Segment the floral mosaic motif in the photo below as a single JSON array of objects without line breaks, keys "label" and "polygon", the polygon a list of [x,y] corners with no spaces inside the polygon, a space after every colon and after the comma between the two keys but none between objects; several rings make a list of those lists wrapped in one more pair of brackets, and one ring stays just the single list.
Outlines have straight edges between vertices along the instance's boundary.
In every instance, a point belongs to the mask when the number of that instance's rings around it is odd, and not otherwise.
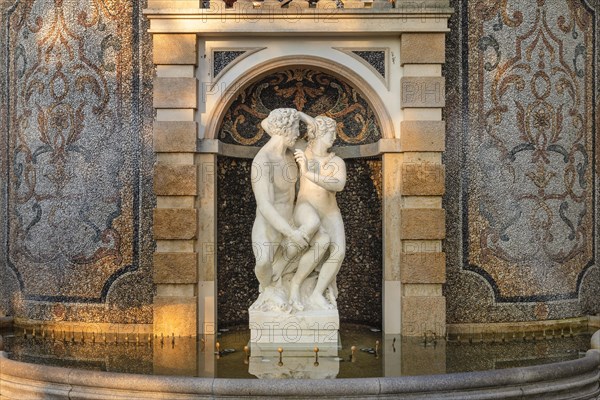
[{"label": "floral mosaic motif", "polygon": [[468,268],[482,274],[494,287],[497,301],[555,299],[576,297],[580,276],[593,261],[594,241],[594,193],[593,162],[594,158],[593,87],[593,14],[578,1],[570,0],[549,3],[539,0],[533,5],[515,1],[504,0],[494,2],[478,1],[469,10],[469,39],[470,43],[469,76],[470,141],[467,145],[470,162],[468,191]]},{"label": "floral mosaic motif", "polygon": [[13,98],[10,108],[10,216],[10,260],[20,279],[25,299],[71,298],[86,301],[98,301],[107,285],[119,270],[133,261],[133,162],[132,135],[125,134],[126,127],[120,122],[129,118],[119,94],[128,92],[122,80],[124,57],[121,51],[131,39],[121,22],[123,16],[132,13],[129,4],[118,0],[91,0],[83,2],[57,0],[45,2],[31,0],[18,3],[10,18],[10,48],[15,49],[9,64]]},{"label": "floral mosaic motif", "polygon": [[338,136],[333,146],[355,145],[376,142],[381,138],[380,127],[371,108],[364,97],[349,83],[322,71],[308,68],[294,68],[275,72],[245,87],[232,103],[223,119],[218,137],[222,142],[245,145],[261,146],[269,140],[259,123],[274,109],[284,107],[294,108],[313,116],[326,115],[338,121],[337,130]]}]

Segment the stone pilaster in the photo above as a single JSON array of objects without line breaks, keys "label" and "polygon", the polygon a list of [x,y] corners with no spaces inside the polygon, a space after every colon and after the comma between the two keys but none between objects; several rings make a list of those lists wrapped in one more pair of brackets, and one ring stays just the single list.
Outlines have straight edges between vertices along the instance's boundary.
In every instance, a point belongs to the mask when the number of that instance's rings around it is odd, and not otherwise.
[{"label": "stone pilaster", "polygon": [[401,164],[398,168],[398,183],[401,200],[399,214],[400,244],[398,273],[401,284],[401,333],[408,336],[439,335],[445,335],[446,304],[442,292],[442,286],[445,282],[445,255],[442,251],[442,241],[445,237],[445,212],[442,208],[442,197],[445,191],[445,170],[441,157],[445,147],[445,125],[441,118],[441,111],[445,104],[445,82],[441,74],[441,67],[445,60],[444,33],[415,32],[401,34],[401,45],[400,62],[404,69],[401,81],[401,104],[405,118],[401,124],[400,139],[403,152]]},{"label": "stone pilaster", "polygon": [[[157,245],[154,257],[154,268],[153,277],[156,288],[154,300],[154,332],[158,335],[197,336],[198,294],[198,271],[196,247],[198,236],[198,213],[194,203],[198,194],[197,171],[194,161],[196,146],[197,127],[193,118],[197,103],[197,80],[195,76],[196,58],[196,34],[154,34],[153,39],[153,59],[156,66],[157,75],[154,81],[154,95],[153,102],[157,117],[154,123],[154,148],[157,160],[154,171],[154,190],[157,197],[157,207],[154,211],[154,235]],[[198,1],[149,1],[149,7],[185,7],[198,6]]]}]

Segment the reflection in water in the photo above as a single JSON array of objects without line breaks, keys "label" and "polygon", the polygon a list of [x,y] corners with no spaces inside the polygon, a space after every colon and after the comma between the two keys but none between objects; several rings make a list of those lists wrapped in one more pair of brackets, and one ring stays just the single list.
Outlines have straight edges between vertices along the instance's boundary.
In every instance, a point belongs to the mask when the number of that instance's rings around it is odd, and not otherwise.
[{"label": "reflection in water", "polygon": [[585,326],[579,326],[568,330],[566,334],[536,332],[482,335],[478,334],[438,338],[427,336],[420,338],[402,338],[398,335],[384,335],[375,329],[343,323],[340,330],[341,347],[335,348],[300,347],[292,343],[281,344],[271,348],[247,348],[251,332],[247,330],[225,330],[217,335],[206,336],[199,339],[178,337],[121,336],[99,333],[47,332],[34,334],[32,329],[3,333],[9,358],[25,362],[102,371],[146,374],[233,378],[309,378],[318,379],[421,375],[509,368],[578,359],[589,347],[591,334]]}]

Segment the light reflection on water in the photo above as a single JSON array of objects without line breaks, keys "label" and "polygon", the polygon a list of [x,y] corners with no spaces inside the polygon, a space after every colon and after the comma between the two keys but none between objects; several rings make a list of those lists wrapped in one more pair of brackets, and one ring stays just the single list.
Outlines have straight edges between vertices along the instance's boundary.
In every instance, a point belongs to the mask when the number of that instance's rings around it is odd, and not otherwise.
[{"label": "light reflection on water", "polygon": [[[259,355],[246,356],[244,349],[250,338],[250,331],[233,329],[199,339],[178,337],[152,338],[149,342],[147,336],[126,338],[100,334],[86,334],[82,343],[81,333],[57,332],[52,340],[49,333],[42,338],[39,330],[34,338],[31,329],[26,335],[18,328],[14,334],[5,332],[5,350],[11,359],[33,363],[102,371],[144,374],[236,378],[277,377],[286,378],[348,378],[436,374],[520,367],[575,359],[581,357],[589,347],[591,334],[584,328],[565,334],[533,332],[512,334],[473,335],[453,336],[446,338],[406,338],[374,332],[369,327],[343,324],[340,330],[341,347],[335,350],[322,348],[317,359],[311,344],[301,353],[291,344],[282,344],[281,361],[275,347]],[[216,342],[219,342],[220,355],[216,354]],[[356,349],[352,358],[352,346]]]}]

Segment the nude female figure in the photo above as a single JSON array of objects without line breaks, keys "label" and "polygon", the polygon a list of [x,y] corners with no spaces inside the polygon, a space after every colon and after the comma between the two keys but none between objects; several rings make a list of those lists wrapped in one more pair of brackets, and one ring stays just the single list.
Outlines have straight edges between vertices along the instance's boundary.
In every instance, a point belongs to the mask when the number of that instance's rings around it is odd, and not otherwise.
[{"label": "nude female figure", "polygon": [[[300,300],[300,285],[316,267],[329,248],[329,256],[324,262],[319,273],[316,285],[308,300],[310,306],[317,309],[331,309],[336,307],[337,289],[335,279],[344,258],[346,249],[344,225],[336,199],[336,193],[344,189],[346,181],[346,168],[343,159],[328,151],[336,139],[336,124],[333,119],[323,116],[319,116],[307,122],[308,128],[309,144],[305,152],[296,149],[294,156],[300,171],[300,187],[294,212],[295,225],[310,239],[309,249],[301,256],[297,270],[291,281],[289,303],[297,310],[303,310],[304,306]],[[324,296],[324,291],[328,289],[328,300]]]}]

